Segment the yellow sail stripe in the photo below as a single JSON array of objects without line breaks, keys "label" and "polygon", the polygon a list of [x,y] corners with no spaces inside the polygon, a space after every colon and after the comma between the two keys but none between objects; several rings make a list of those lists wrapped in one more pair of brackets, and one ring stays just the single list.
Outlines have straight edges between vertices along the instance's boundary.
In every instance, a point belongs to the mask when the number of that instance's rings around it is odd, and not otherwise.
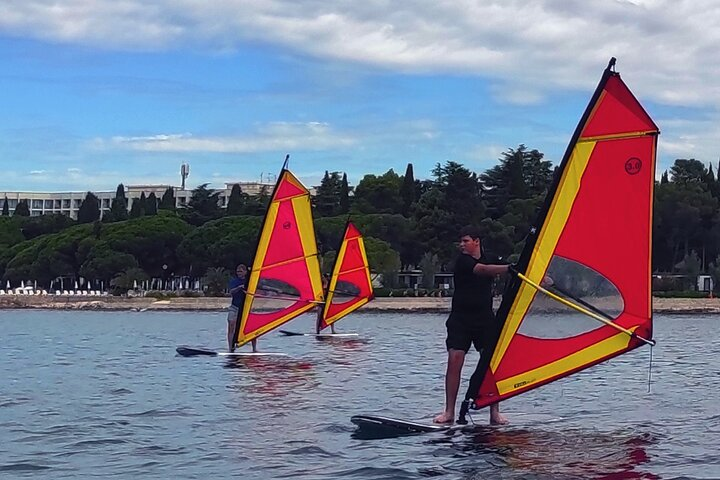
[{"label": "yellow sail stripe", "polygon": [[624,333],[619,333],[600,342],[591,345],[568,356],[537,368],[497,382],[498,391],[501,396],[518,389],[527,387],[554,377],[573,369],[613,354],[627,348],[631,338]]},{"label": "yellow sail stripe", "polygon": [[[546,271],[561,234],[566,224],[579,190],[582,177],[596,143],[592,142],[578,142],[574,148],[568,163],[564,171],[546,218],[546,223],[542,225],[539,236],[532,253],[525,275],[537,283],[541,281]],[[494,372],[500,363],[511,341],[528,310],[537,290],[523,282],[510,309],[496,349],[491,360],[491,368]]]}]

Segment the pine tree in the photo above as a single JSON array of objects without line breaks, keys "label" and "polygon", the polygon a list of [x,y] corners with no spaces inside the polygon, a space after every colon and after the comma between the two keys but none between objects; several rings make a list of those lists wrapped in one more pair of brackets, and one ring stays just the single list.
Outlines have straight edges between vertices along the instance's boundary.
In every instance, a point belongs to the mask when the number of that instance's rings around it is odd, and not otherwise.
[{"label": "pine tree", "polygon": [[174,211],[176,207],[174,192],[173,187],[168,187],[164,193],[161,200],[159,205],[159,209],[165,210],[169,210]]},{"label": "pine tree", "polygon": [[145,209],[145,215],[148,216],[157,215],[158,211],[158,201],[156,196],[154,192],[151,192],[146,200]]},{"label": "pine tree", "polygon": [[413,164],[408,163],[400,192],[403,202],[403,209],[402,214],[407,217],[410,213],[411,207],[415,200],[415,181],[413,171]]},{"label": "pine tree", "polygon": [[5,196],[2,211],[2,216],[9,216],[9,207],[8,200],[7,196]]},{"label": "pine tree", "polygon": [[662,173],[660,183],[662,185],[670,183],[669,182],[669,176],[667,170]]},{"label": "pine tree", "polygon": [[350,208],[349,187],[346,173],[343,173],[340,189],[339,208],[339,214],[345,214],[349,213]]},{"label": "pine tree", "polygon": [[23,216],[28,217],[30,216],[30,212],[27,200],[22,200],[20,201],[19,201],[13,213],[13,216]]},{"label": "pine tree", "polygon": [[82,202],[78,210],[77,219],[78,224],[92,223],[100,218],[100,199],[91,192],[87,192],[85,199]]}]

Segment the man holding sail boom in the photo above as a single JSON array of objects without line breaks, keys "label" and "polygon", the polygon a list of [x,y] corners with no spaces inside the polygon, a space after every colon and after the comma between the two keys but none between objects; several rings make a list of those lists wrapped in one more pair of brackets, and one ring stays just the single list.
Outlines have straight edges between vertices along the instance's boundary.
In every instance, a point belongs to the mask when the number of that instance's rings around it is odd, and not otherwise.
[{"label": "man holding sail boom", "polygon": [[[227,332],[228,348],[229,352],[234,352],[236,343],[235,332],[238,320],[243,309],[246,296],[246,288],[247,266],[243,264],[238,264],[236,268],[235,273],[231,278],[228,285],[229,292],[232,297],[232,301],[228,311],[227,322]],[[252,338],[252,351],[257,353],[257,340]]]},{"label": "man holding sail boom", "polygon": [[[492,308],[493,304],[492,285],[494,277],[509,272],[510,265],[491,265],[483,254],[479,229],[470,225],[461,230],[459,247],[461,252],[455,263],[453,276],[455,289],[453,294],[450,315],[446,323],[447,331],[446,345],[448,352],[448,362],[445,381],[445,411],[434,418],[434,423],[450,423],[454,421],[456,404],[464,359],[472,343],[482,356],[491,354],[492,342],[497,326]],[[499,404],[490,405],[490,424],[503,424],[508,423],[507,419],[500,413]]]}]

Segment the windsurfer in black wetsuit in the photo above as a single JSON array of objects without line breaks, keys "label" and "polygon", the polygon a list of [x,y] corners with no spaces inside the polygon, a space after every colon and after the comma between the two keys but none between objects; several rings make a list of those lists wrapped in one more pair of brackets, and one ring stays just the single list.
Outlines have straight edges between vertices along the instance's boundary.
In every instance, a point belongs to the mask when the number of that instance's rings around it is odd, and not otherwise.
[{"label": "windsurfer in black wetsuit", "polygon": [[[455,262],[454,273],[454,290],[450,315],[446,323],[447,329],[446,345],[448,352],[448,362],[445,381],[446,401],[444,412],[434,418],[434,423],[452,423],[455,417],[455,408],[461,377],[461,373],[465,357],[472,343],[482,355],[490,355],[491,345],[487,344],[492,341],[494,329],[496,328],[493,310],[492,282],[494,277],[508,272],[510,265],[491,265],[483,254],[479,230],[475,227],[466,227],[461,230],[459,247],[462,252]],[[509,422],[499,411],[499,404],[490,405],[490,424],[504,424]]]},{"label": "windsurfer in black wetsuit", "polygon": [[[228,311],[227,321],[228,325],[227,331],[228,347],[229,352],[234,352],[236,344],[235,334],[238,321],[243,309],[246,296],[247,266],[243,264],[238,264],[235,273],[231,278],[228,285],[228,290],[232,297],[232,301]],[[253,352],[257,352],[257,339],[251,340]]]},{"label": "windsurfer in black wetsuit", "polygon": [[[319,334],[321,330],[321,326],[323,318],[325,303],[318,303],[317,308],[316,333]],[[325,299],[327,299],[328,293],[329,283],[330,279],[328,274],[322,274],[322,288]],[[334,323],[330,324],[332,334],[336,334]]]}]

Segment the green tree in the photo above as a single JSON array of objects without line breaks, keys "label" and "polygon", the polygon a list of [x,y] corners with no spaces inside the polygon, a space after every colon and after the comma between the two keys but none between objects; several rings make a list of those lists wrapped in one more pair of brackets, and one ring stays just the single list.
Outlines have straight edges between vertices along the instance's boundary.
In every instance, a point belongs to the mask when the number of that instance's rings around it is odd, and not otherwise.
[{"label": "green tree", "polygon": [[24,199],[19,201],[13,213],[13,216],[28,217],[30,216],[30,212],[27,200]]},{"label": "green tree", "polygon": [[390,288],[395,288],[398,284],[398,276],[401,266],[400,257],[397,251],[393,250],[387,242],[371,237],[365,237],[364,241],[368,258],[368,261],[371,272],[379,273],[382,277],[383,286]]},{"label": "green tree", "polygon": [[124,294],[131,290],[140,286],[145,281],[149,279],[148,275],[141,269],[131,267],[117,275],[111,282],[115,294]]},{"label": "green tree", "polygon": [[145,215],[150,216],[157,215],[158,211],[158,201],[156,196],[154,192],[151,192],[148,196],[146,200],[145,207]]},{"label": "green tree", "polygon": [[340,213],[340,198],[342,185],[342,181],[339,172],[331,172],[325,171],[324,176],[316,190],[315,195],[312,200],[314,205],[316,214],[321,217],[334,216]]},{"label": "green tree", "polygon": [[380,213],[401,214],[403,202],[400,193],[402,182],[401,178],[391,169],[389,171],[380,176],[370,174],[363,177],[355,188],[352,209],[354,212],[371,214],[376,213]]},{"label": "green tree", "polygon": [[77,217],[77,223],[79,224],[92,223],[100,218],[100,201],[96,195],[88,191],[78,210]]},{"label": "green tree", "polygon": [[526,146],[521,144],[517,149],[508,149],[499,160],[500,164],[493,167],[480,175],[480,179],[485,189],[489,213],[494,218],[500,218],[505,212],[505,208],[510,200],[517,199],[526,199],[545,194],[552,181],[553,172],[550,161],[543,160],[544,155],[537,150],[528,150]]},{"label": "green tree", "polygon": [[4,201],[2,209],[2,216],[9,216],[9,208],[8,199],[6,195],[4,198]]},{"label": "green tree", "polygon": [[435,276],[440,268],[438,256],[427,251],[422,258],[419,265],[422,272],[422,286],[427,289],[433,289],[435,286]]},{"label": "green tree", "polygon": [[193,225],[199,226],[211,220],[219,218],[223,213],[219,205],[219,191],[214,192],[206,187],[209,185],[205,183],[193,189],[190,200],[182,213],[182,217],[189,223]]},{"label": "green tree", "polygon": [[262,218],[257,216],[231,216],[208,222],[185,235],[176,250],[179,259],[185,270],[197,276],[204,274],[208,268],[221,266],[228,268],[233,268],[240,263],[251,265],[255,251]]},{"label": "green tree", "polygon": [[247,213],[248,195],[243,192],[239,184],[234,184],[231,190],[226,209],[226,215],[242,215]]},{"label": "green tree", "polygon": [[66,215],[58,213],[52,213],[28,218],[23,222],[22,229],[23,236],[27,239],[31,239],[42,235],[59,232],[75,224],[74,220]]},{"label": "green tree", "polygon": [[202,282],[206,287],[206,295],[215,297],[222,296],[228,284],[230,278],[230,274],[228,270],[222,267],[212,267],[207,270],[206,274],[203,278]]},{"label": "green tree", "polygon": [[339,196],[340,194],[339,203],[339,209],[338,213],[342,215],[348,214],[350,210],[350,200],[349,196],[350,190],[347,179],[346,173],[343,173],[341,182]]},{"label": "green tree", "polygon": [[163,195],[159,205],[159,209],[166,210],[175,211],[176,207],[175,208],[176,199],[175,201],[174,191],[173,187],[168,187],[165,191]]},{"label": "green tree", "polygon": [[103,215],[103,221],[108,223],[122,221],[128,219],[127,198],[126,199],[124,186],[121,182],[116,189],[115,197],[112,199],[110,211]]},{"label": "green tree", "polygon": [[670,170],[672,181],[679,184],[697,184],[706,185],[705,180],[707,176],[707,171],[705,165],[700,161],[693,159],[676,159]]},{"label": "green tree", "polygon": [[441,263],[447,265],[456,254],[456,245],[460,229],[467,225],[479,225],[485,217],[485,205],[481,196],[481,187],[476,174],[456,162],[449,161],[444,165],[437,164],[433,172],[435,180],[431,188],[420,197],[414,210],[414,216],[421,245],[424,251],[432,252],[437,254]]},{"label": "green tree", "polygon": [[689,254],[686,254],[678,268],[682,274],[687,276],[689,285],[691,290],[696,290],[697,284],[697,278],[701,270],[701,263],[696,251],[692,250]]},{"label": "green tree", "polygon": [[413,167],[412,163],[408,163],[404,177],[400,193],[403,204],[401,213],[405,216],[410,216],[411,208],[415,200],[416,186],[413,171]]}]

